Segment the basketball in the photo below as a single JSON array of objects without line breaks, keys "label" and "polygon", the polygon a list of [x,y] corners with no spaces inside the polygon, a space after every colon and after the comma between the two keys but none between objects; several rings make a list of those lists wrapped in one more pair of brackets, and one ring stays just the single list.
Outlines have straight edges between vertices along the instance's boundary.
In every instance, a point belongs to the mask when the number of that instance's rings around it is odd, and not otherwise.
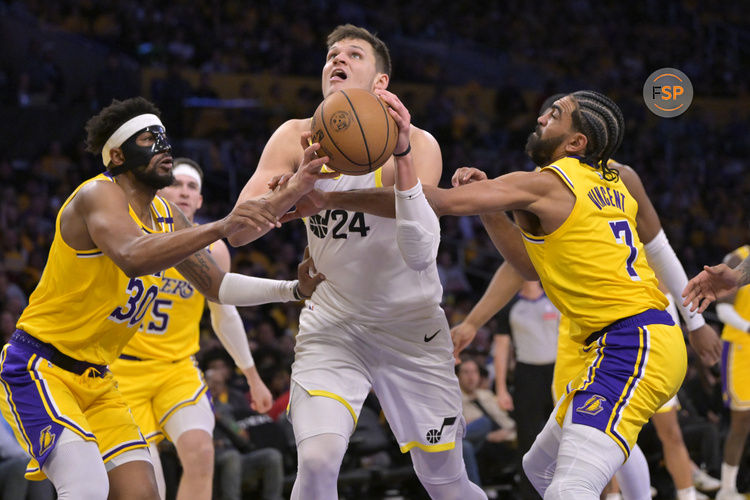
[{"label": "basketball", "polygon": [[343,89],[330,95],[320,103],[314,114],[311,125],[312,141],[320,143],[319,156],[329,156],[328,167],[338,172],[349,175],[364,175],[381,167],[392,154],[396,144],[398,135],[398,128],[385,103],[373,93],[362,89]]}]

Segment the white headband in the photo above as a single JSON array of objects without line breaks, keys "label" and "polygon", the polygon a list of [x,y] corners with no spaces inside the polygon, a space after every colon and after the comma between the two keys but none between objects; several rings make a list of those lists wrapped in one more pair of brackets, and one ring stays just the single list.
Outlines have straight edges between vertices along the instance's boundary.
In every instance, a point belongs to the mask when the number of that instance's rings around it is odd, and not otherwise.
[{"label": "white headband", "polygon": [[110,150],[121,146],[126,140],[139,131],[147,127],[156,125],[164,127],[159,117],[153,114],[143,114],[135,117],[122,124],[109,138],[106,142],[102,150],[102,158],[105,168],[110,164]]},{"label": "white headband", "polygon": [[198,183],[198,187],[200,191],[202,185],[201,178],[197,170],[189,164],[185,163],[181,163],[173,168],[172,172],[175,177],[178,175],[185,175],[190,177],[194,179]]}]

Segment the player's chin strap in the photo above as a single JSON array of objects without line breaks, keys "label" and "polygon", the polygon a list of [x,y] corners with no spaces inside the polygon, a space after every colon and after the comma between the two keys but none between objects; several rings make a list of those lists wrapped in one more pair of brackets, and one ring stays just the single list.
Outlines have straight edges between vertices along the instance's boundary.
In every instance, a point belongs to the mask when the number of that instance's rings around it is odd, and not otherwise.
[{"label": "player's chin strap", "polygon": [[[122,124],[110,137],[106,142],[102,150],[102,162],[108,169],[111,175],[115,176],[132,169],[148,164],[154,155],[171,150],[171,146],[167,138],[164,127],[157,115],[149,114],[143,114],[135,117]],[[142,133],[148,131],[154,135],[154,143],[150,146],[140,146],[136,144],[136,139]],[[124,160],[123,164],[115,166],[111,163],[110,151],[114,148],[119,148],[123,151]]]}]

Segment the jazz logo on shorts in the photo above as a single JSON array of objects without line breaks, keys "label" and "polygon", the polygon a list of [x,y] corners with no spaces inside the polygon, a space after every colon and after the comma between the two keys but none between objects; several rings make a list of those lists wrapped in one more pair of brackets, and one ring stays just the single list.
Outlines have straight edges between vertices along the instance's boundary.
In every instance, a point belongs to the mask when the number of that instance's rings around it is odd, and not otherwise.
[{"label": "jazz logo on shorts", "polygon": [[429,443],[434,444],[440,441],[442,435],[442,431],[445,426],[449,426],[453,425],[456,421],[458,417],[450,417],[444,418],[440,429],[431,429],[426,433],[426,438]]},{"label": "jazz logo on shorts", "polygon": [[674,68],[662,68],[650,74],[643,86],[643,99],[649,110],[658,116],[668,118],[679,116],[687,110],[693,100],[693,86],[686,74]]},{"label": "jazz logo on shorts", "polygon": [[602,403],[607,400],[603,396],[597,395],[592,395],[583,405],[576,409],[577,412],[588,414],[593,416],[598,414],[604,409]]}]

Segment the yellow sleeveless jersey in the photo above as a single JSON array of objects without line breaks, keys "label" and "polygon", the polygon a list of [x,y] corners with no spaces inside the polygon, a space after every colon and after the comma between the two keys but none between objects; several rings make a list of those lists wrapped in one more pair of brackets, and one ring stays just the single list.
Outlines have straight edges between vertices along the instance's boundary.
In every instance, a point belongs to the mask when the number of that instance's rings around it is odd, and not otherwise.
[{"label": "yellow sleeveless jersey", "polygon": [[[66,244],[60,234],[60,214],[81,188],[88,183],[98,181],[116,182],[106,174],[101,174],[79,185],[61,207],[56,220],[56,231],[45,268],[41,278],[16,326],[39,340],[52,344],[61,352],[76,359],[102,365],[110,364],[116,358],[138,328],[157,295],[162,281],[161,274],[130,278],[108,257],[99,249],[78,251]],[[151,206],[151,213],[158,229],[155,231],[141,222],[129,206],[130,216],[147,233],[173,231],[172,213],[168,202],[156,196]]]},{"label": "yellow sleeveless jersey", "polygon": [[[158,295],[145,316],[140,328],[124,349],[123,354],[143,359],[174,361],[191,356],[199,350],[200,322],[205,306],[205,298],[174,267],[168,269],[163,273],[162,284]],[[212,245],[207,249],[211,252]]]},{"label": "yellow sleeveless jersey", "polygon": [[[745,320],[750,320],[750,284],[740,288],[736,294],[733,305],[738,314]],[[742,331],[726,323],[723,328],[721,337],[723,341],[734,342],[748,342],[750,339],[750,334]],[[738,256],[743,260],[750,255],[750,245],[746,245],[733,251],[732,253]]]},{"label": "yellow sleeveless jersey", "polygon": [[598,170],[573,157],[566,157],[542,169],[555,173],[576,196],[575,204],[566,221],[548,236],[536,236],[523,232],[524,244],[549,298],[562,314],[572,320],[571,337],[575,341],[582,344],[590,334],[620,319],[640,313],[648,309],[665,309],[668,303],[663,293],[658,290],[655,275],[647,263],[643,247],[636,230],[637,203],[621,180],[604,181]]}]

